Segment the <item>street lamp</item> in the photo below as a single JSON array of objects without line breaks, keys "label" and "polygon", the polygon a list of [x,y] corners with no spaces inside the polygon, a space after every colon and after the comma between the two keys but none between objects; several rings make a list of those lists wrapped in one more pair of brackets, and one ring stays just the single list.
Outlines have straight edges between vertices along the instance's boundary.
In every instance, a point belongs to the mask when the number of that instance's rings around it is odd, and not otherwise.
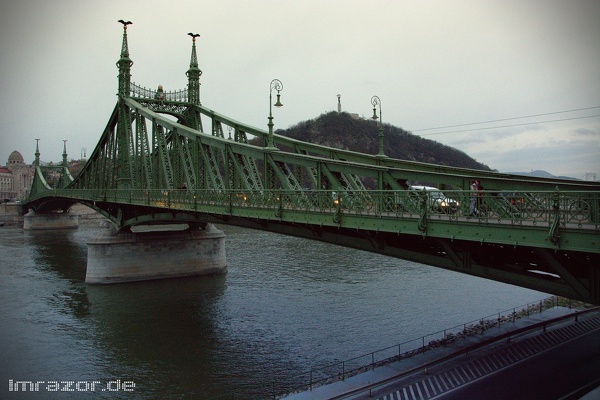
[{"label": "street lamp", "polygon": [[378,145],[379,149],[378,157],[385,157],[383,150],[383,128],[382,121],[381,102],[379,96],[374,96],[370,99],[373,106],[373,115],[372,119],[377,121],[378,117],[376,111],[376,106],[379,106],[379,135],[378,139],[380,144]]},{"label": "street lamp", "polygon": [[273,89],[277,90],[277,96],[276,103],[273,105],[278,108],[284,106],[280,101],[280,92],[283,88],[283,85],[281,81],[277,79],[273,79],[270,84],[269,111],[270,109],[268,120],[269,120],[268,125],[269,131],[268,133],[267,148],[272,149],[277,149],[274,145],[273,138],[273,127],[272,104],[272,93]]}]

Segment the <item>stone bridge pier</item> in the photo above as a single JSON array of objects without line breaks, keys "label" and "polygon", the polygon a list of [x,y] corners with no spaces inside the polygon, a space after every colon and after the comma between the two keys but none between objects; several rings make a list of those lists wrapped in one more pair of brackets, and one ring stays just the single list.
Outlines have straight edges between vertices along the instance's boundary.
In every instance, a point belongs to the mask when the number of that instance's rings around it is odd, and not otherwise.
[{"label": "stone bridge pier", "polygon": [[179,231],[163,226],[161,230],[150,229],[128,230],[118,231],[109,221],[103,221],[101,230],[88,244],[86,283],[95,284],[104,284],[201,275],[225,272],[227,267],[225,247],[225,234],[210,223],[203,228],[191,227]]},{"label": "stone bridge pier", "polygon": [[74,213],[66,212],[43,214],[37,214],[31,208],[23,217],[23,230],[40,230],[63,229],[77,229],[79,226],[79,215]]}]

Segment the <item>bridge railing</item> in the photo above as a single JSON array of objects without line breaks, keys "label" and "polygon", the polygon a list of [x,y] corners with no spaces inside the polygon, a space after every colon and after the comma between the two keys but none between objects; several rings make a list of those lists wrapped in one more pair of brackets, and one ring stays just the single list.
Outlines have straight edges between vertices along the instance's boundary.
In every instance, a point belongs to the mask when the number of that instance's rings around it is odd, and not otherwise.
[{"label": "bridge railing", "polygon": [[[270,389],[272,398],[286,394],[310,390],[323,385],[345,380],[350,377],[394,362],[398,362],[440,347],[445,347],[459,340],[483,334],[487,330],[507,324],[514,324],[517,320],[527,318],[535,314],[539,314],[556,307],[572,307],[571,300],[554,296],[546,299],[501,311],[484,317],[435,332],[341,361],[322,366],[314,367],[302,373],[291,376],[285,373],[278,374],[286,378],[280,379],[274,378],[270,387],[265,387],[265,396]],[[558,318],[562,320],[589,311],[576,311]]]},{"label": "bridge railing", "polygon": [[96,201],[103,201],[186,211],[197,211],[228,214],[245,209],[252,209],[258,212],[273,212],[280,218],[287,212],[302,212],[307,213],[389,218],[416,218],[455,221],[476,221],[480,223],[502,223],[514,225],[548,226],[552,224],[596,230],[600,229],[599,213],[600,207],[600,193],[575,191],[477,192],[451,190],[437,191],[418,190],[378,191],[374,190],[348,192],[332,190],[305,190],[295,191],[273,190],[248,191],[238,190],[180,190],[72,189],[57,189],[39,196],[55,196]]},{"label": "bridge railing", "polygon": [[132,82],[130,86],[130,96],[137,98],[150,99],[171,101],[180,102],[188,102],[188,90],[186,89],[181,90],[164,92],[158,93],[156,88],[154,89],[143,87]]}]

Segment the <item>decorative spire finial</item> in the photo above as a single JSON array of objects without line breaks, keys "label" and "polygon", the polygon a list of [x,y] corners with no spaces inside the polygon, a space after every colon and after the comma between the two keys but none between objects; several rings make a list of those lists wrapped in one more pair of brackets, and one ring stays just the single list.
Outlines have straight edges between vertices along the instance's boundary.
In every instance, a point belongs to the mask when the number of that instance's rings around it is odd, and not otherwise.
[{"label": "decorative spire finial", "polygon": [[63,155],[62,153],[63,159],[63,166],[66,167],[67,167],[67,158],[68,156],[66,146],[67,140],[63,140],[64,144]]},{"label": "decorative spire finial", "polygon": [[36,138],[36,145],[35,160],[34,164],[37,166],[40,166],[40,159],[39,142],[40,138]]},{"label": "decorative spire finial", "polygon": [[129,57],[129,54],[127,40],[127,26],[133,23],[130,21],[119,20],[118,22],[123,23],[123,39],[120,59],[117,63],[119,70],[119,86],[118,95],[121,97],[128,97],[130,94],[130,89],[131,67],[133,63]]},{"label": "decorative spire finial", "polygon": [[191,36],[193,40],[191,57],[189,69],[186,74],[188,78],[188,102],[195,104],[200,104],[200,84],[199,79],[202,73],[198,66],[198,63],[196,49],[196,38],[201,36],[200,34],[190,33],[187,34]]},{"label": "decorative spire finial", "polygon": [[198,67],[198,64],[196,52],[196,38],[201,36],[199,35],[201,34],[188,33],[188,35],[192,37],[193,41],[192,52],[190,64],[190,68],[194,67]]},{"label": "decorative spire finial", "polygon": [[129,55],[127,41],[127,26],[133,23],[130,21],[125,21],[121,19],[121,20],[117,21],[123,24],[124,33],[123,34],[123,42],[122,46],[121,55],[123,57],[128,57]]}]

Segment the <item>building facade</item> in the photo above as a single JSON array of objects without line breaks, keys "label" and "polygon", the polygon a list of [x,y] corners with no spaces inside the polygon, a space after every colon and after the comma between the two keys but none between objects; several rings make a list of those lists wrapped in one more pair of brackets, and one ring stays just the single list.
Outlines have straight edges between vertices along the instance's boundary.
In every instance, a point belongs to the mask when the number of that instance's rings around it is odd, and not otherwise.
[{"label": "building facade", "polygon": [[14,197],[12,172],[8,168],[4,167],[0,167],[0,201],[4,201],[4,199],[10,199],[12,195]]},{"label": "building facade", "polygon": [[34,171],[33,166],[25,163],[22,154],[15,150],[9,156],[6,166],[0,168],[0,201],[6,201],[7,199],[11,201],[20,200],[27,198],[32,184]]}]

